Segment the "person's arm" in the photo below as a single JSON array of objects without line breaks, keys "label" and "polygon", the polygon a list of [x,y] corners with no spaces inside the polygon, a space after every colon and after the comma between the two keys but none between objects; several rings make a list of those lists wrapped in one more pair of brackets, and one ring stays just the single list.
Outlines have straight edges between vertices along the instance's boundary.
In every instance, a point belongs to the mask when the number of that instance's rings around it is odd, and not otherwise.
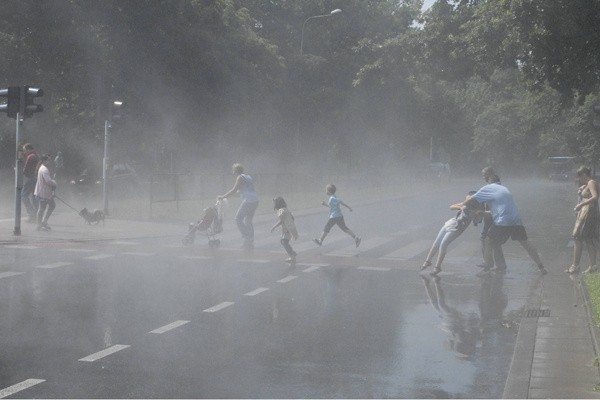
[{"label": "person's arm", "polygon": [[351,207],[342,201],[340,199],[340,204],[344,206],[349,209],[350,213],[351,212],[353,211]]},{"label": "person's arm", "polygon": [[587,185],[589,189],[592,196],[589,198],[582,201],[576,205],[575,210],[575,211],[579,211],[584,205],[587,205],[592,203],[598,200],[598,194],[597,185],[595,181],[594,180],[590,180]]},{"label": "person's arm", "polygon": [[280,219],[271,229],[270,231],[272,232],[278,227],[282,225],[283,221]]},{"label": "person's arm", "polygon": [[450,205],[450,209],[453,210],[460,210],[462,207],[463,206],[462,203],[458,203]]},{"label": "person's arm", "polygon": [[241,175],[240,174],[237,178],[235,183],[232,189],[231,189],[226,193],[224,195],[218,196],[218,198],[219,200],[227,198],[238,191],[241,186],[243,182],[243,179]]}]

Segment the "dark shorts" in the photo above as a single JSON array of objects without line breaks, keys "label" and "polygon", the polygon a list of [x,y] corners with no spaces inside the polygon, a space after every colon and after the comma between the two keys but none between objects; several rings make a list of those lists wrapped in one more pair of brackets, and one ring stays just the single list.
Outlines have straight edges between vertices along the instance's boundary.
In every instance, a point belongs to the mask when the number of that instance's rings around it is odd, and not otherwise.
[{"label": "dark shorts", "polygon": [[488,231],[487,236],[494,241],[498,243],[503,244],[510,238],[516,241],[524,241],[528,240],[525,228],[521,225],[509,226],[502,226],[492,225]]},{"label": "dark shorts", "polygon": [[337,224],[344,232],[348,229],[345,223],[344,218],[342,215],[341,217],[331,218],[328,220],[326,225],[324,229],[324,231],[328,233],[331,229],[333,226]]}]

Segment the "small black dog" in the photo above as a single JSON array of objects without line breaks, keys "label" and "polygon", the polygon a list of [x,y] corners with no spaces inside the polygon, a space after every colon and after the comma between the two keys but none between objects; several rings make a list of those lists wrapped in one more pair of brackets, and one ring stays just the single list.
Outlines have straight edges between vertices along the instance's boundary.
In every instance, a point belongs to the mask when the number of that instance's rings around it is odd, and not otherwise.
[{"label": "small black dog", "polygon": [[93,224],[98,224],[101,220],[104,225],[105,221],[105,216],[103,211],[101,210],[94,210],[94,212],[90,212],[87,208],[83,208],[79,213],[80,216],[84,218],[86,222],[90,225]]}]

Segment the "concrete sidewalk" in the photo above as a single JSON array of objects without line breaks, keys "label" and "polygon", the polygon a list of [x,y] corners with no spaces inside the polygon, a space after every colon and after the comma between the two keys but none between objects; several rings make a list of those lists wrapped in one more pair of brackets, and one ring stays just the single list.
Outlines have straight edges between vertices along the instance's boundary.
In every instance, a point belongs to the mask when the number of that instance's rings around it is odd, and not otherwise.
[{"label": "concrete sidewalk", "polygon": [[[521,319],[512,362],[503,394],[503,398],[600,398],[600,393],[593,389],[600,383],[600,372],[595,362],[598,351],[598,330],[593,323],[584,285],[579,275],[569,277],[563,270],[551,269],[536,292],[529,300]],[[162,237],[184,237],[186,226],[180,222],[159,222],[107,219],[105,224],[89,225],[75,212],[62,211],[54,213],[50,221],[52,228],[51,232],[37,232],[35,224],[23,222],[21,226],[21,236],[13,236],[14,219],[6,218],[0,220],[0,244],[28,244],[63,241],[94,241]],[[261,223],[274,220],[271,214],[257,215],[254,222]],[[295,212],[299,216],[323,211],[322,207]]]}]

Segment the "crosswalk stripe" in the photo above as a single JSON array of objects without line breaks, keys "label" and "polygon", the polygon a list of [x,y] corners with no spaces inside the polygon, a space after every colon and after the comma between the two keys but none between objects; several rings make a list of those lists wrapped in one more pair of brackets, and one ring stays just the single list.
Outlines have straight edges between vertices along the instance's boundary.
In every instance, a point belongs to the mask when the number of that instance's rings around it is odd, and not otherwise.
[{"label": "crosswalk stripe", "polygon": [[1,390],[0,391],[0,398],[5,398],[16,393],[46,381],[43,379],[28,379],[21,382]]},{"label": "crosswalk stripe", "polygon": [[382,271],[380,272],[390,271],[391,269],[392,268],[378,267],[372,267],[364,266],[360,266],[356,268],[359,270],[374,271]]},{"label": "crosswalk stripe", "polygon": [[261,293],[269,290],[268,288],[264,288],[260,287],[262,288],[258,288],[250,292],[243,294],[246,296],[253,296],[257,295]]},{"label": "crosswalk stripe", "polygon": [[212,258],[208,256],[204,256],[186,255],[182,255],[178,257],[182,259],[195,260],[208,260]]},{"label": "crosswalk stripe", "polygon": [[65,266],[72,265],[73,265],[73,262],[56,262],[54,263],[42,265],[37,266],[36,268],[43,269],[51,269]]},{"label": "crosswalk stripe", "polygon": [[161,334],[169,331],[186,324],[190,322],[191,321],[183,320],[177,320],[177,321],[161,327],[149,332],[150,333]]},{"label": "crosswalk stripe", "polygon": [[286,283],[291,281],[297,278],[297,276],[291,275],[288,276],[279,280],[276,281],[279,283]]},{"label": "crosswalk stripe", "polygon": [[71,249],[68,248],[64,249],[59,249],[59,251],[69,252],[82,253],[89,253],[94,252],[97,250],[89,249],[85,249],[73,248]]},{"label": "crosswalk stripe", "polygon": [[312,266],[310,267],[309,267],[303,270],[302,272],[309,273],[317,270],[321,268],[318,266]]},{"label": "crosswalk stripe", "polygon": [[7,245],[4,247],[14,249],[25,249],[29,250],[36,249],[40,248],[38,246],[26,245]]},{"label": "crosswalk stripe", "polygon": [[219,304],[210,308],[203,310],[203,312],[212,313],[216,312],[233,305],[236,304],[233,302],[223,302]]},{"label": "crosswalk stripe", "polygon": [[111,241],[107,243],[111,245],[138,245],[142,244],[140,242],[130,241]]},{"label": "crosswalk stripe", "polygon": [[368,251],[380,246],[390,241],[390,238],[378,237],[374,237],[376,238],[371,238],[362,242],[360,247],[358,248],[354,245],[348,246],[338,250],[336,250],[326,254],[327,255],[341,256],[354,255],[358,253]]},{"label": "crosswalk stripe", "polygon": [[8,271],[0,273],[0,279],[5,278],[11,277],[14,276],[22,275],[23,273],[24,272],[19,272]]},{"label": "crosswalk stripe", "polygon": [[91,260],[100,260],[113,257],[115,256],[111,254],[99,254],[97,255],[86,257],[84,257],[84,259]]},{"label": "crosswalk stripe", "polygon": [[157,253],[145,252],[124,252],[120,254],[126,255],[137,256],[153,256]]},{"label": "crosswalk stripe", "polygon": [[237,262],[240,263],[260,264],[266,264],[271,262],[270,260],[264,259],[238,259]]},{"label": "crosswalk stripe", "polygon": [[381,259],[400,260],[407,260],[413,258],[429,249],[433,241],[428,239],[423,239],[411,243],[381,257]]},{"label": "crosswalk stripe", "polygon": [[92,362],[96,361],[109,355],[113,354],[126,348],[131,347],[128,345],[114,345],[101,351],[90,355],[86,357],[79,359],[79,361]]}]

